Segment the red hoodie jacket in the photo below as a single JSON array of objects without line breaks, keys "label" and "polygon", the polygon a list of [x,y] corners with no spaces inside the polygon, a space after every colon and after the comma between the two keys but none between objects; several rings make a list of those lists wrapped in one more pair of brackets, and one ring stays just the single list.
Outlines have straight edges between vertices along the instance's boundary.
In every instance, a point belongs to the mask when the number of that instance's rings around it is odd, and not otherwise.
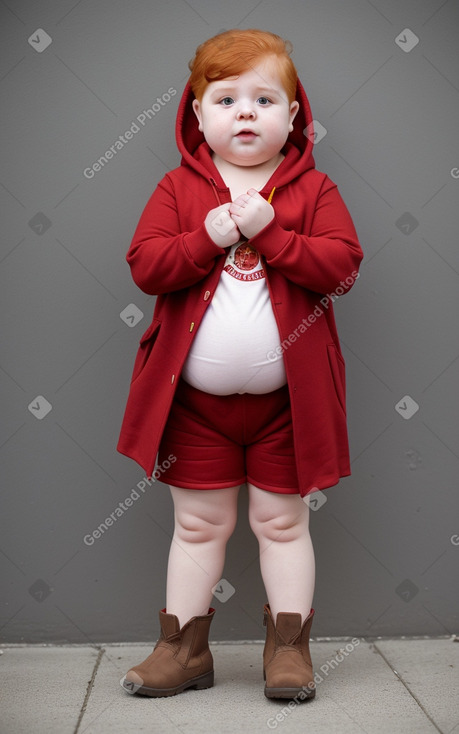
[{"label": "red hoodie jacket", "polygon": [[[296,98],[301,105],[283,151],[285,157],[260,193],[265,199],[276,186],[272,202],[276,217],[249,241],[264,258],[267,282],[278,327],[290,394],[297,470],[302,496],[334,485],[350,472],[345,406],[345,370],[333,314],[332,300],[349,290],[358,275],[359,264],[363,256],[352,220],[336,186],[327,175],[316,170],[312,152],[312,115],[304,89],[298,80]],[[153,473],[159,445],[180,375],[193,339],[217,286],[227,253],[211,241],[203,223],[209,210],[231,200],[230,192],[212,161],[211,152],[200,131],[191,104],[194,97],[187,84],[179,106],[176,125],[176,141],[182,156],[181,165],[164,176],[143,211],[127,255],[133,279],[144,292],[157,295],[152,323],[141,338],[134,366],[128,399],[117,450],[136,460],[149,476]]]}]

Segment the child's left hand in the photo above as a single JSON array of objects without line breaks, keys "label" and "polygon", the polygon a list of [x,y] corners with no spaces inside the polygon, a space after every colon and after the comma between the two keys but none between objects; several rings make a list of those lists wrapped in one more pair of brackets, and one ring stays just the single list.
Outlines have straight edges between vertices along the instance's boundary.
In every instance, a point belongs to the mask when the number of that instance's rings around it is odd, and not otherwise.
[{"label": "child's left hand", "polygon": [[257,234],[274,218],[274,208],[252,187],[248,192],[237,197],[231,204],[228,211],[239,230],[245,237],[249,239]]}]

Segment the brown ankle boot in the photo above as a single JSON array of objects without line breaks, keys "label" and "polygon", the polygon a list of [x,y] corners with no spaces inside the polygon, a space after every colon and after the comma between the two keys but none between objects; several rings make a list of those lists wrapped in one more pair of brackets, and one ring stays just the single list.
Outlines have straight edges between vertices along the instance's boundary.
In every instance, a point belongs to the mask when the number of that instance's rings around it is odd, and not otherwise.
[{"label": "brown ankle boot", "polygon": [[301,614],[297,613],[282,612],[277,614],[277,623],[275,623],[268,603],[264,608],[264,624],[267,628],[266,640],[263,655],[264,678],[266,681],[265,696],[269,698],[297,698],[301,701],[315,697],[315,685],[309,647],[309,639],[314,613],[313,608],[305,622],[301,626]]},{"label": "brown ankle boot", "polygon": [[135,693],[153,697],[171,696],[181,692],[188,688],[204,689],[213,686],[214,680],[213,659],[208,644],[208,636],[215,609],[209,608],[208,615],[192,617],[180,630],[179,620],[175,615],[166,613],[165,608],[159,612],[161,633],[152,653],[141,663],[131,668],[121,681],[122,687],[131,694]]}]

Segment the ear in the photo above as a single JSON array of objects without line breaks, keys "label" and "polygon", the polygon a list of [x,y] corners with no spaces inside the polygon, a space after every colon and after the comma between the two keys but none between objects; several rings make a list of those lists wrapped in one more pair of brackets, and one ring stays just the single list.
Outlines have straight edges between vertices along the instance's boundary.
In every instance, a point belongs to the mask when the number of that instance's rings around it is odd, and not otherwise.
[{"label": "ear", "polygon": [[293,130],[293,121],[299,109],[299,102],[295,100],[291,103],[290,108],[289,127],[289,131],[292,132]]},{"label": "ear", "polygon": [[202,118],[200,102],[196,99],[194,99],[192,103],[192,107],[195,114],[198,120],[198,130],[202,132],[203,131],[202,124]]}]

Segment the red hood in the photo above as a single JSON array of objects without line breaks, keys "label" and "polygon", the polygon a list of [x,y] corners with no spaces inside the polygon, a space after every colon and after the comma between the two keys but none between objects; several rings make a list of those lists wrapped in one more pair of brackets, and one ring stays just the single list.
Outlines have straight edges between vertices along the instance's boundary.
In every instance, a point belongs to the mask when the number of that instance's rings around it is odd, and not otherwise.
[{"label": "red hood", "polygon": [[[297,85],[296,98],[300,106],[293,123],[294,129],[289,135],[283,151],[286,157],[276,171],[276,187],[288,184],[306,171],[315,167],[313,155],[313,140],[312,116],[308,99],[299,79]],[[198,121],[191,106],[194,96],[187,82],[178,109],[176,123],[176,139],[178,148],[182,156],[181,164],[190,166],[207,179],[211,176],[218,182],[220,186],[225,186],[211,158],[211,151],[202,134],[198,129]],[[303,132],[308,125],[311,125],[308,136]]]}]

